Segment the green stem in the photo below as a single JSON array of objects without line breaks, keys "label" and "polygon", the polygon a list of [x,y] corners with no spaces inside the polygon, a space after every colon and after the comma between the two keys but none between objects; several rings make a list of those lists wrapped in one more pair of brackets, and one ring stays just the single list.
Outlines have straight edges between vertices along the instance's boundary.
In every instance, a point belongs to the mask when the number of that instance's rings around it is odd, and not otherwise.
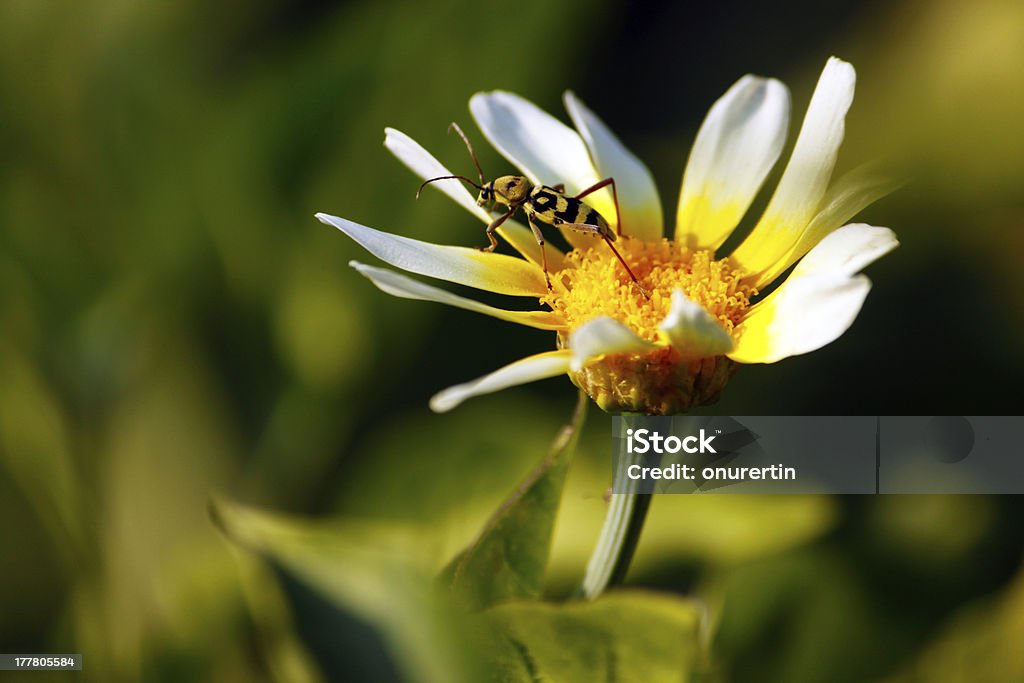
[{"label": "green stem", "polygon": [[643,457],[635,454],[625,454],[616,474],[617,479],[614,489],[623,493],[613,493],[599,540],[591,556],[578,594],[587,599],[594,599],[609,587],[621,584],[625,579],[643,527],[651,501],[651,494],[636,493],[641,483],[624,475],[631,464],[642,464]]}]

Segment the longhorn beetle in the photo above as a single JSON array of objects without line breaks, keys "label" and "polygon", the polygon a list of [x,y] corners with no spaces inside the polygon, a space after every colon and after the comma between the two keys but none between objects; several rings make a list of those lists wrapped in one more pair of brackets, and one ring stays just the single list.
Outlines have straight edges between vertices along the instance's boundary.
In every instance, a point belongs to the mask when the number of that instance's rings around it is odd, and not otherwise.
[{"label": "longhorn beetle", "polygon": [[498,203],[507,206],[507,211],[493,220],[486,228],[486,234],[491,243],[481,251],[493,252],[498,243],[494,235],[495,230],[522,208],[526,214],[529,225],[541,249],[542,265],[548,289],[552,289],[547,267],[544,235],[536,223],[568,228],[601,237],[612,251],[642,294],[649,299],[649,295],[613,244],[618,237],[600,214],[581,200],[587,195],[607,186],[611,185],[620,231],[621,224],[614,178],[605,178],[574,196],[566,196],[563,183],[554,186],[534,185],[525,177],[509,175],[486,181],[477,157],[470,142],[460,127],[454,122],[449,125],[449,132],[454,129],[465,143],[479,175],[479,185],[463,175],[448,175],[428,179],[421,184],[417,192],[417,199],[426,185],[440,180],[458,179],[478,189],[477,206],[484,207],[490,205],[489,210],[494,211]]}]

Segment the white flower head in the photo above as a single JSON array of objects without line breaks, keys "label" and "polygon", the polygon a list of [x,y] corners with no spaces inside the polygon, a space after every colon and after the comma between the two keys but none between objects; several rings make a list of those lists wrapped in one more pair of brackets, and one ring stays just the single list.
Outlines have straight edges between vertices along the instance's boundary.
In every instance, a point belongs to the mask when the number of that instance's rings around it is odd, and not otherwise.
[{"label": "white flower head", "polygon": [[[891,182],[857,171],[831,182],[856,79],[852,65],[832,57],[822,72],[788,162],[766,208],[748,237],[729,255],[717,258],[716,251],[742,220],[782,152],[789,123],[790,95],[778,80],[746,75],[715,102],[698,132],[683,177],[672,236],[666,237],[659,196],[650,172],[576,96],[567,92],[564,101],[575,130],[514,93],[478,93],[470,99],[470,109],[485,138],[536,187],[561,185],[570,197],[606,178],[615,178],[619,208],[607,186],[583,199],[615,230],[617,249],[643,287],[636,287],[609,246],[593,236],[561,228],[571,250],[565,254],[547,242],[543,247],[551,277],[550,289],[541,266],[545,260],[532,230],[510,219],[496,232],[518,252],[518,257],[463,247],[435,245],[375,230],[332,215],[318,214],[320,220],[338,228],[383,261],[406,271],[506,295],[535,297],[544,308],[527,312],[499,309],[445,291],[396,272],[352,262],[356,268],[382,290],[395,296],[440,302],[557,334],[557,349],[521,359],[482,378],[441,391],[430,403],[436,411],[449,410],[469,397],[565,373],[605,410],[671,414],[715,401],[740,363],[769,363],[818,349],[836,339],[853,323],[871,286],[859,270],[899,245],[891,229],[846,221],[894,187]],[[423,180],[452,173],[404,133],[387,128],[385,145]],[[459,180],[449,179],[433,185],[487,224],[494,220]],[[767,297],[758,292],[777,284]]]}]

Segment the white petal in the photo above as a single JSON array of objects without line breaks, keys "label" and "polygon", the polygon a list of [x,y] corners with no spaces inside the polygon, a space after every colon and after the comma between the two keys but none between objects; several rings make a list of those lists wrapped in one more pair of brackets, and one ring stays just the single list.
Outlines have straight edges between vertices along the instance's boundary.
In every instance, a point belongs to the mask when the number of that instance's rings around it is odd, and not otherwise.
[{"label": "white petal", "polygon": [[573,331],[569,338],[569,347],[572,352],[571,370],[578,371],[590,361],[607,354],[646,351],[655,348],[655,345],[641,338],[626,326],[607,316],[601,316],[585,323]]},{"label": "white petal", "polygon": [[408,271],[502,294],[535,296],[540,297],[547,293],[546,283],[541,269],[526,261],[506,255],[459,247],[436,245],[372,229],[339,217],[319,213],[315,216],[322,222],[339,229],[376,256],[389,264]]},{"label": "white petal", "polygon": [[663,221],[661,204],[653,177],[647,167],[621,143],[602,121],[571,92],[567,91],[564,96],[564,103],[576,127],[586,144],[598,177],[615,179],[623,231],[612,213],[611,224],[622,234],[646,241],[661,239],[663,232]]},{"label": "white petal", "polygon": [[[451,171],[442,164],[421,146],[401,131],[391,128],[385,128],[385,146],[405,165],[423,180],[441,176],[452,175]],[[441,191],[453,199],[460,205],[486,223],[491,221],[489,214],[481,207],[477,206],[475,199],[463,183],[456,179],[436,181],[430,185]]]},{"label": "white petal", "polygon": [[736,331],[739,339],[736,351],[731,357],[741,362],[773,362],[785,357],[814,350],[836,339],[852,324],[870,287],[867,277],[851,277],[869,264],[899,246],[895,234],[887,228],[860,224],[849,224],[834,231],[818,243],[800,262],[786,281],[777,290],[753,307],[745,320]]},{"label": "white petal", "polygon": [[[535,184],[555,185],[563,183],[567,194],[574,195],[599,181],[584,142],[575,131],[527,100],[508,92],[495,91],[487,93],[477,93],[470,100],[470,110],[481,130],[493,146],[510,162],[517,167]],[[608,187],[586,196],[585,201],[607,219],[614,214],[614,207]],[[598,243],[599,239],[566,229],[561,232],[574,247],[590,247]]]},{"label": "white petal", "polygon": [[851,326],[861,308],[870,288],[870,281],[862,275],[851,278],[841,273],[816,272],[800,277],[791,277],[778,289],[752,309],[749,315],[733,333],[737,338],[736,348],[728,357],[743,363],[772,363],[787,357],[806,353],[822,347],[838,338]]},{"label": "white petal", "polygon": [[829,189],[821,208],[790,252],[762,274],[754,283],[756,287],[762,287],[775,279],[823,239],[870,204],[893,191],[899,186],[900,182],[877,173],[868,167],[861,167],[844,175]]},{"label": "white petal", "polygon": [[711,108],[698,133],[686,166],[677,213],[675,239],[692,248],[717,248],[740,222],[780,154],[786,139],[790,107],[789,90],[780,81],[747,75],[734,84]]},{"label": "white petal", "polygon": [[767,270],[787,254],[816,214],[826,191],[844,134],[846,113],[852,103],[856,77],[852,65],[833,57],[826,64],[813,95],[793,152],[777,188],[757,226],[732,256],[747,273],[756,274]]},{"label": "white petal", "polygon": [[513,311],[495,308],[423,283],[396,272],[363,264],[356,261],[350,261],[350,265],[376,285],[381,290],[396,297],[441,303],[539,329],[554,330],[566,328],[565,321],[562,316],[551,311]]},{"label": "white petal", "polygon": [[701,306],[687,297],[680,289],[675,289],[672,296],[672,305],[668,314],[659,327],[669,343],[685,358],[694,359],[726,354],[733,349],[733,341],[728,331],[723,328],[717,319]]},{"label": "white petal", "polygon": [[800,262],[790,276],[796,278],[822,272],[852,276],[871,263],[897,247],[899,243],[894,232],[888,228],[859,224],[849,224],[834,231],[819,242]]},{"label": "white petal", "polygon": [[[392,128],[386,128],[385,146],[405,165],[423,180],[453,174],[446,167],[421,146],[404,133]],[[513,221],[506,221],[497,231],[500,236],[508,242],[522,255],[535,263],[541,263],[540,247],[529,229]],[[477,205],[475,199],[462,182],[456,179],[436,181],[430,185],[446,194],[479,219],[489,224],[493,218],[487,211]],[[564,256],[556,247],[546,244],[549,271],[555,272],[561,268]]]},{"label": "white petal", "polygon": [[452,409],[468,398],[498,391],[502,389],[567,373],[570,365],[571,352],[566,349],[538,354],[524,358],[476,380],[464,384],[453,386],[438,393],[430,401],[430,408],[436,412],[446,412]]},{"label": "white petal", "polygon": [[551,185],[561,182],[571,194],[599,181],[584,142],[576,132],[532,103],[512,93],[496,91],[488,93],[477,93],[470,99],[470,110],[484,134],[498,151],[527,175],[532,182]]}]

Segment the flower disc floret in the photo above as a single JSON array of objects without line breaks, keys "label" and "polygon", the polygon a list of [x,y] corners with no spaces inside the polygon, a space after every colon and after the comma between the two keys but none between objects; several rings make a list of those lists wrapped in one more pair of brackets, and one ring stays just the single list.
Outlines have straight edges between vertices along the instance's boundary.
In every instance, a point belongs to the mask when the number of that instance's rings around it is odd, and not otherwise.
[{"label": "flower disc floret", "polygon": [[[691,250],[681,244],[665,239],[649,242],[626,239],[619,242],[622,254],[652,295],[647,300],[624,274],[621,266],[603,245],[571,251],[566,258],[566,267],[560,272],[556,290],[541,300],[566,319],[569,331],[559,332],[559,347],[567,347],[572,330],[599,316],[607,316],[624,324],[640,338],[655,344],[666,341],[661,326],[671,311],[673,291],[680,291],[711,314],[726,331],[732,333],[745,314],[756,291],[728,259],[715,259],[712,250]],[[651,414],[674,414],[716,401],[738,366],[726,357],[690,358],[672,346],[661,346],[643,352],[611,354],[568,375],[607,412],[641,412]]]},{"label": "flower disc floret", "polygon": [[558,287],[541,301],[565,317],[568,328],[573,329],[598,316],[605,315],[621,322],[642,338],[655,343],[661,341],[660,325],[669,313],[673,290],[680,289],[690,299],[703,307],[730,333],[741,322],[757,290],[743,281],[742,274],[726,259],[715,260],[711,250],[691,250],[679,243],[662,238],[653,242],[626,239],[619,242],[621,253],[651,295],[647,300],[625,275],[623,268],[603,245],[573,251],[566,255],[566,267],[559,274]]}]

